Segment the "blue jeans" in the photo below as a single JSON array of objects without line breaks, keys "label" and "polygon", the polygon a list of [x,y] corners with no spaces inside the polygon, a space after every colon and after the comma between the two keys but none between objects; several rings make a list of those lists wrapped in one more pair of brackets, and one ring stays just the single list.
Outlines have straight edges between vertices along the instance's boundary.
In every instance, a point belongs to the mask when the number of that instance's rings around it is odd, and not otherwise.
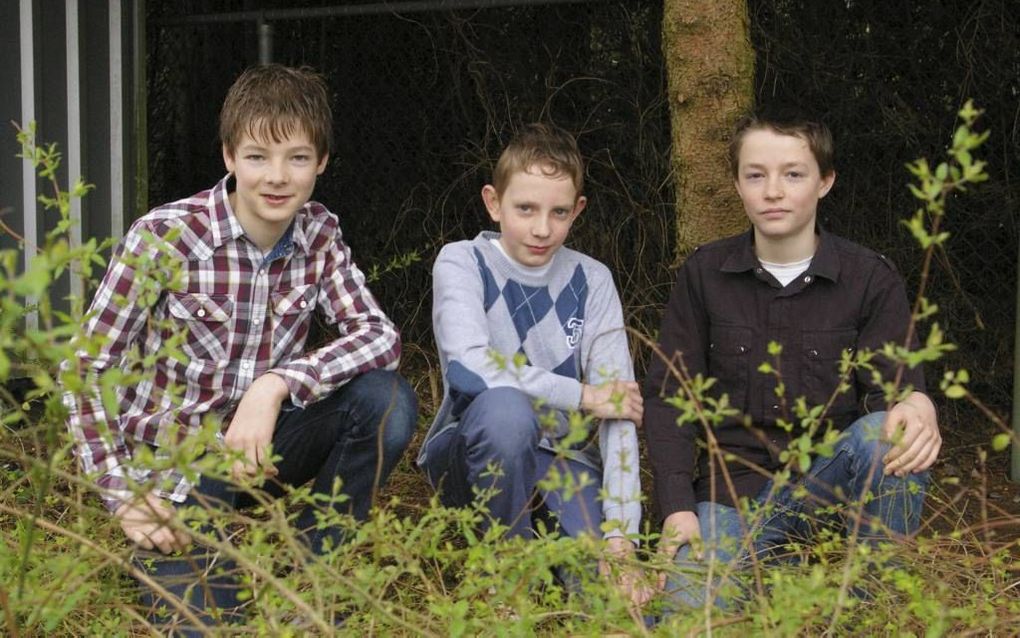
[{"label": "blue jeans", "polygon": [[[770,480],[753,501],[750,512],[744,513],[735,508],[711,502],[698,502],[697,511],[703,546],[701,560],[694,560],[690,545],[681,546],[674,560],[681,573],[670,576],[666,587],[677,607],[702,607],[707,597],[713,595],[715,606],[724,607],[740,591],[733,579],[753,556],[766,560],[781,560],[785,546],[795,542],[810,543],[819,527],[842,523],[831,513],[818,513],[831,505],[853,503],[862,516],[857,534],[863,542],[873,543],[913,534],[919,524],[929,472],[913,474],[903,478],[883,475],[882,458],[891,445],[881,440],[881,428],[887,412],[876,412],[859,418],[844,430],[830,457],[816,457],[807,473],[798,480],[779,489],[768,499],[774,485]],[[854,521],[845,521],[847,527],[854,526]]]},{"label": "blue jeans", "polygon": [[[533,514],[546,515],[568,536],[576,537],[583,533],[600,534],[601,506],[599,495],[601,488],[601,473],[575,460],[557,459],[555,453],[538,447],[541,435],[538,416],[529,397],[514,388],[500,387],[484,391],[471,402],[456,425],[441,432],[429,441],[424,469],[445,506],[462,507],[473,503],[479,490],[491,495],[486,504],[491,519],[509,527],[508,536],[533,537]],[[562,475],[572,474],[576,485],[581,472],[588,472],[590,484],[568,500],[557,491],[537,490],[537,483],[547,475],[554,462]]]},{"label": "blue jeans", "polygon": [[[303,409],[285,406],[278,417],[273,439],[274,454],[280,455],[277,478],[263,489],[274,497],[284,494],[284,485],[300,486],[314,479],[312,493],[331,496],[336,478],[342,480],[341,493],[349,498],[334,504],[335,510],[365,520],[375,496],[408,445],[416,425],[417,403],[413,390],[398,373],[376,369],[355,378],[324,399]],[[238,621],[238,567],[227,557],[196,543],[186,556],[165,556],[155,551],[136,550],[135,563],[175,597],[185,602],[205,625]],[[252,496],[239,487],[204,476],[192,490],[184,505],[196,505],[203,501],[221,504],[227,511],[252,504]],[[344,531],[336,528],[317,529],[317,511],[321,508],[309,505],[300,513],[295,526],[316,555],[343,541]],[[150,619],[174,635],[205,635],[201,628],[171,624],[175,607],[145,587],[142,600],[150,610]],[[215,530],[207,527],[202,532],[215,535]]]}]

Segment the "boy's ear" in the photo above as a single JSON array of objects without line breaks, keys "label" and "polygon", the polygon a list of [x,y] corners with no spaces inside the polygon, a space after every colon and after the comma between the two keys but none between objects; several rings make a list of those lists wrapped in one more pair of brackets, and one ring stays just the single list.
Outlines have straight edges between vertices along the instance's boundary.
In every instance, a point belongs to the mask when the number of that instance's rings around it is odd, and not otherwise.
[{"label": "boy's ear", "polygon": [[329,153],[325,153],[318,164],[316,174],[317,176],[322,175],[325,169],[328,162],[329,157]]},{"label": "boy's ear", "polygon": [[481,193],[483,201],[490,216],[493,221],[498,223],[500,220],[499,195],[494,186],[490,184],[486,184],[482,189]]},{"label": "boy's ear", "polygon": [[836,173],[833,169],[829,174],[822,177],[818,195],[819,199],[825,197],[834,184],[836,177]]},{"label": "boy's ear", "polygon": [[585,209],[587,202],[587,198],[584,196],[579,196],[575,204],[572,214],[573,218],[575,218]]},{"label": "boy's ear", "polygon": [[229,148],[225,142],[222,146],[222,151],[223,159],[226,170],[230,173],[234,173],[235,163],[233,150]]}]

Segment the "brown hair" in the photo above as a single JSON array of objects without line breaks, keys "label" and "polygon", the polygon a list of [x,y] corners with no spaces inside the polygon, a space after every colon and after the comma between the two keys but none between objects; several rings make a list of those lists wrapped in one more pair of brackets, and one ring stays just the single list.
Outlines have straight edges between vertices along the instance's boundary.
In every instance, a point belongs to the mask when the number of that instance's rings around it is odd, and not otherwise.
[{"label": "brown hair", "polygon": [[734,178],[738,177],[739,155],[745,135],[751,131],[769,129],[781,135],[801,137],[806,141],[819,166],[821,177],[834,173],[834,146],[831,132],[825,124],[811,119],[804,114],[790,107],[774,107],[760,109],[746,115],[739,120],[729,146],[729,158],[731,173]]},{"label": "brown hair", "polygon": [[232,156],[244,132],[256,140],[271,140],[281,142],[299,128],[307,134],[320,160],[329,153],[332,136],[332,116],[327,85],[322,76],[309,67],[293,68],[277,64],[269,64],[250,68],[243,72],[229,89],[220,113],[219,136]]},{"label": "brown hair", "polygon": [[535,166],[547,176],[565,175],[571,179],[579,197],[583,191],[584,181],[584,171],[583,162],[575,138],[563,129],[554,125],[545,123],[533,123],[524,126],[517,132],[500,156],[493,173],[493,185],[497,193],[501,196],[514,173],[525,171]]}]

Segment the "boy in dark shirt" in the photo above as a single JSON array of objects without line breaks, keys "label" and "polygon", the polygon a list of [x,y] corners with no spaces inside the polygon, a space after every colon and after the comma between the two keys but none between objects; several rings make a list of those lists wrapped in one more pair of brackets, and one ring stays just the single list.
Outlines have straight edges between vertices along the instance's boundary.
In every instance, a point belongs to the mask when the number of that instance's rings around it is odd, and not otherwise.
[{"label": "boy in dark shirt", "polygon": [[[922,370],[903,367],[879,353],[871,361],[881,380],[863,366],[841,376],[840,357],[858,350],[880,351],[885,343],[905,343],[911,315],[902,279],[884,256],[816,228],[817,202],[828,193],[835,179],[831,134],[825,126],[796,116],[761,114],[745,118],[738,126],[730,151],[732,175],[753,229],[697,249],[681,268],[664,315],[660,336],[661,357],[653,359],[645,386],[645,429],[655,480],[655,496],[664,520],[660,550],[689,569],[693,552],[722,562],[732,558],[749,524],[754,537],[752,553],[770,555],[792,540],[809,540],[814,530],[809,521],[817,506],[864,499],[861,536],[869,540],[909,534],[918,526],[928,469],[942,446],[934,406],[925,394]],[[771,474],[781,468],[780,454],[801,431],[793,412],[794,399],[805,397],[808,406],[827,406],[822,418],[842,433],[830,456],[816,456],[805,474],[774,489]],[[721,455],[708,455],[699,423],[676,424],[680,412],[664,400],[678,392],[677,370],[718,379],[710,395],[726,395],[738,413],[711,427]],[[669,584],[678,600],[697,606],[704,597],[706,583],[684,576]],[[752,504],[773,503],[769,516],[750,520],[736,505],[745,496]],[[900,394],[890,404],[880,383],[900,379]],[[758,371],[762,362],[769,362],[782,376]],[[770,341],[782,346],[778,356],[769,353]],[[820,441],[827,428],[819,427],[814,440]],[[807,490],[807,498],[794,496],[799,487]],[[781,398],[776,391],[780,381],[786,386]]]}]

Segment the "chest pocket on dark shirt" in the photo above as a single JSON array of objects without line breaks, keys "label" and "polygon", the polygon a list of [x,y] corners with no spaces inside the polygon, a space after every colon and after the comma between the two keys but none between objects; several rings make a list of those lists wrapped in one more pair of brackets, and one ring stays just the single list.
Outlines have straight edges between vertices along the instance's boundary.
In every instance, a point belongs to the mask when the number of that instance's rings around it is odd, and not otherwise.
[{"label": "chest pocket on dark shirt", "polygon": [[[309,316],[315,308],[316,298],[318,291],[317,285],[309,284],[272,292],[270,302],[274,320],[274,331],[283,330],[287,332],[293,332],[291,339],[299,341],[304,339],[309,329]],[[274,350],[278,342],[274,338]]]},{"label": "chest pocket on dark shirt", "polygon": [[[802,380],[805,396],[809,405],[824,405],[837,389],[840,379],[840,362],[844,353],[854,354],[856,348],[857,334],[855,329],[836,331],[804,331],[803,336],[803,357]],[[857,410],[858,398],[852,372],[844,377],[849,387],[835,397],[827,415],[831,417],[853,413]]]},{"label": "chest pocket on dark shirt", "polygon": [[182,347],[182,352],[191,359],[219,361],[226,358],[234,307],[233,297],[226,295],[214,295],[199,293],[169,293],[167,300],[167,308],[170,315],[184,324],[187,334],[186,340]]},{"label": "chest pocket on dark shirt", "polygon": [[718,379],[715,393],[717,396],[725,393],[729,394],[730,404],[746,412],[746,401],[748,388],[752,333],[750,328],[712,325],[710,331],[708,358],[710,376]]}]

